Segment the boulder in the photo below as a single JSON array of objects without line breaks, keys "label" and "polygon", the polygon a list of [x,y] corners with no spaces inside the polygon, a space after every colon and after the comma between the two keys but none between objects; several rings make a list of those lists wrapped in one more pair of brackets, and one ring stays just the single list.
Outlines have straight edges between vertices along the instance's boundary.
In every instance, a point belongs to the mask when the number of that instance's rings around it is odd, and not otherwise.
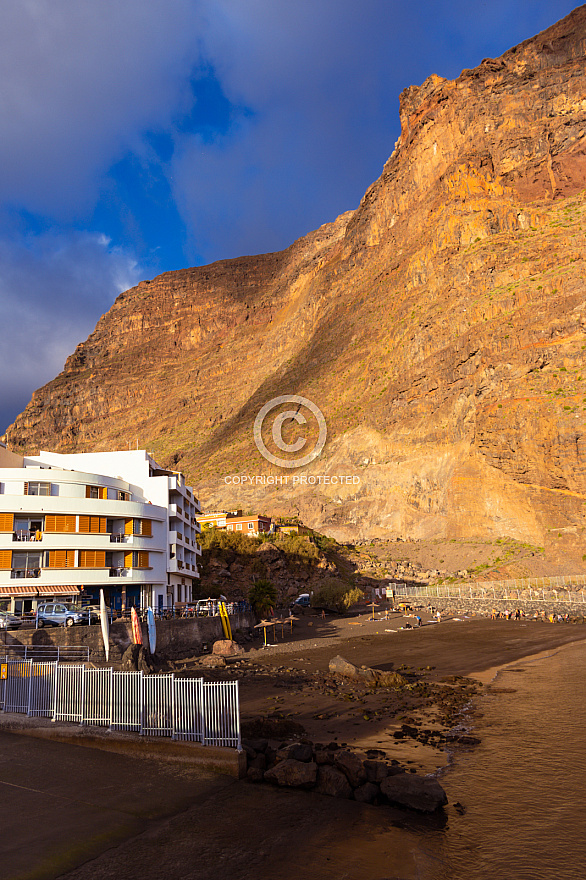
[{"label": "boulder", "polygon": [[284,786],[296,788],[312,788],[315,784],[317,777],[317,765],[313,762],[305,762],[288,759],[278,763],[264,774],[264,779],[280,786]]},{"label": "boulder", "polygon": [[406,678],[397,672],[379,670],[364,666],[358,667],[343,658],[339,654],[329,662],[329,673],[336,674],[349,678],[360,679],[379,686],[398,688],[406,687],[409,684]]},{"label": "boulder", "polygon": [[256,767],[252,766],[247,769],[247,778],[253,782],[262,782],[264,779],[264,774],[262,770]]},{"label": "boulder", "polygon": [[318,781],[315,789],[318,793],[334,797],[350,799],[352,793],[352,789],[344,773],[332,766],[328,765],[323,765],[318,768]]},{"label": "boulder", "polygon": [[268,744],[268,739],[263,739],[247,738],[242,740],[243,747],[248,747],[257,752],[265,752],[267,748]]},{"label": "boulder", "polygon": [[334,766],[343,772],[351,786],[355,788],[363,784],[367,781],[367,776],[362,761],[359,756],[349,750],[341,749],[334,754]]},{"label": "boulder", "polygon": [[336,656],[329,661],[329,672],[333,674],[337,674],[353,678],[358,677],[357,667],[339,655]]},{"label": "boulder", "polygon": [[256,755],[253,759],[248,761],[248,767],[256,768],[264,772],[267,767],[267,762],[266,758],[264,754],[261,753]]},{"label": "boulder", "polygon": [[222,667],[226,665],[226,661],[223,657],[215,655],[207,655],[199,660],[199,664],[206,667]]},{"label": "boulder", "polygon": [[307,762],[311,761],[313,756],[313,749],[311,743],[296,743],[298,742],[288,744],[278,750],[276,756],[276,760],[280,762],[285,760],[292,759],[296,761]]},{"label": "boulder", "polygon": [[236,656],[244,653],[244,649],[235,641],[231,640],[219,640],[214,642],[212,650],[213,655],[224,657]]},{"label": "boulder", "polygon": [[366,760],[362,763],[364,768],[368,782],[377,784],[383,781],[389,774],[389,768],[384,762],[375,760]]},{"label": "boulder", "polygon": [[367,782],[354,790],[354,799],[359,802],[366,803],[373,803],[380,793],[379,786],[371,782]]},{"label": "boulder", "polygon": [[422,812],[433,812],[447,803],[446,793],[437,780],[431,777],[424,777],[414,774],[401,774],[387,777],[380,785],[380,790],[390,802]]},{"label": "boulder", "polygon": [[316,749],[315,754],[315,760],[318,765],[333,764],[333,756],[331,752],[325,749]]}]

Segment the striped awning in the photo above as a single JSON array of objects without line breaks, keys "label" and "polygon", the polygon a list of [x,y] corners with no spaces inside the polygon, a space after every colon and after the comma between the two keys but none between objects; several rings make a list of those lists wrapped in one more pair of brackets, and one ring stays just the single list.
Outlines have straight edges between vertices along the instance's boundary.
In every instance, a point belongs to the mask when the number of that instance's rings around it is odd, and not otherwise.
[{"label": "striped awning", "polygon": [[71,585],[67,586],[19,584],[18,585],[0,586],[0,597],[21,597],[34,598],[37,596],[50,596],[73,595],[78,595],[80,591],[80,587]]}]

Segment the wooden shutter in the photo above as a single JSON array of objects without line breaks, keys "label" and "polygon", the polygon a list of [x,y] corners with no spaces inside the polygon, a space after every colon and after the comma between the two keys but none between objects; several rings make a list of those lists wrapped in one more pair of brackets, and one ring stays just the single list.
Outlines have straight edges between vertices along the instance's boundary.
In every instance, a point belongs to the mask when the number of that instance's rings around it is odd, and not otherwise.
[{"label": "wooden shutter", "polygon": [[132,568],[133,555],[132,551],[127,551],[124,555],[124,567],[127,568]]},{"label": "wooden shutter", "polygon": [[142,536],[148,537],[152,537],[152,524],[150,520],[142,519],[142,528],[141,532]]},{"label": "wooden shutter", "polygon": [[91,516],[84,515],[79,517],[79,532],[85,534],[106,534],[107,521],[105,517]]},{"label": "wooden shutter", "polygon": [[14,515],[11,513],[0,513],[0,532],[12,532],[14,529]]},{"label": "wooden shutter", "polygon": [[76,532],[76,515],[57,515],[47,514],[45,517],[45,532],[64,533],[72,533]]},{"label": "wooden shutter", "polygon": [[11,564],[12,550],[0,550],[0,569],[6,570],[7,569],[11,569]]},{"label": "wooden shutter", "polygon": [[80,550],[80,561],[79,563],[80,567],[89,568],[105,568],[105,551],[97,550]]},{"label": "wooden shutter", "polygon": [[57,550],[49,552],[49,568],[73,568],[75,565],[75,551],[71,550]]},{"label": "wooden shutter", "polygon": [[24,495],[28,495],[29,484],[30,483],[26,482],[24,484]]},{"label": "wooden shutter", "polygon": [[135,567],[142,568],[149,568],[149,553],[146,551],[137,551],[137,566]]},{"label": "wooden shutter", "polygon": [[125,535],[132,535],[133,533],[134,522],[133,519],[128,519],[126,520],[125,521],[125,529],[124,531]]},{"label": "wooden shutter", "polygon": [[86,498],[92,498],[92,490],[97,490],[97,497],[100,499],[107,499],[107,487],[103,487],[93,486],[86,485]]}]

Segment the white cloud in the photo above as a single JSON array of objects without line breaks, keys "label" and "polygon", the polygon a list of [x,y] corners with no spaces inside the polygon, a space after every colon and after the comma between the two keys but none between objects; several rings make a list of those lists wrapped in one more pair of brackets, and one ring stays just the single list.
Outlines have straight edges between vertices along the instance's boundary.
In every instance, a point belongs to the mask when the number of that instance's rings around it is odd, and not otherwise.
[{"label": "white cloud", "polygon": [[120,154],[139,140],[143,129],[167,126],[189,96],[185,85],[197,57],[198,5],[190,0],[44,0],[21,0],[0,4],[0,168],[0,201],[49,215],[66,217],[91,205],[97,193],[98,178]]},{"label": "white cloud", "polygon": [[2,378],[0,402],[0,433],[26,404],[32,388],[38,388],[60,372],[67,357],[92,330],[100,315],[109,308],[117,295],[140,280],[138,269],[131,256],[109,246],[100,235],[77,234],[64,236],[47,233],[40,236],[0,243],[0,323],[2,338],[0,349],[0,374]]}]

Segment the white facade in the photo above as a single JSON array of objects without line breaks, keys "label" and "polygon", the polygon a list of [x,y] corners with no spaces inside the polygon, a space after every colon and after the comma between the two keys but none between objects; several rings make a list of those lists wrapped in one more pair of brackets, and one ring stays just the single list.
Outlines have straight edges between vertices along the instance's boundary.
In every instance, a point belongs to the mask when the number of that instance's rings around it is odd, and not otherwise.
[{"label": "white facade", "polygon": [[199,577],[197,557],[201,552],[197,543],[199,503],[182,474],[160,467],[145,450],[98,453],[66,454],[43,452],[33,457],[18,457],[0,444],[0,606],[16,610],[34,610],[39,602],[55,597],[96,603],[102,587],[113,609],[134,606],[161,608],[192,600],[193,580]]}]

